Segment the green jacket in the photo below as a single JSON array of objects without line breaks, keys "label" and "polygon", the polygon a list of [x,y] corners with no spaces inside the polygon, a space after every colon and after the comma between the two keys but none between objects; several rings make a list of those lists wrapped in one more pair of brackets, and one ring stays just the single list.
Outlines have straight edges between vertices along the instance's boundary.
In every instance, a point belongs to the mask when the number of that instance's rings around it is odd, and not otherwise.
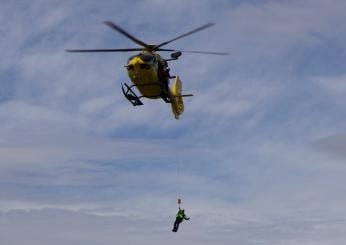
[{"label": "green jacket", "polygon": [[188,216],[187,218],[184,211],[184,209],[179,209],[178,214],[177,212],[176,218],[180,219],[181,220],[186,219],[184,220],[189,220]]}]

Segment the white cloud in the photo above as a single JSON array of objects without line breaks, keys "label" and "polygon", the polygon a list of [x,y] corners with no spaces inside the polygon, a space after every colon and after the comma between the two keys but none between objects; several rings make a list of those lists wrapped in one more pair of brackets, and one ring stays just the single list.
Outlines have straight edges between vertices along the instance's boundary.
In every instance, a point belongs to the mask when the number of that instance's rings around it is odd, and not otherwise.
[{"label": "white cloud", "polygon": [[314,78],[314,82],[319,86],[321,90],[329,92],[331,96],[331,99],[336,96],[339,96],[344,97],[344,96],[346,93],[346,75],[339,75],[341,76],[325,77],[320,77]]},{"label": "white cloud", "polygon": [[345,159],[346,155],[346,135],[344,132],[343,134],[339,133],[341,134],[332,135],[316,140],[313,142],[313,146],[317,149],[329,154],[332,156],[343,159]]}]

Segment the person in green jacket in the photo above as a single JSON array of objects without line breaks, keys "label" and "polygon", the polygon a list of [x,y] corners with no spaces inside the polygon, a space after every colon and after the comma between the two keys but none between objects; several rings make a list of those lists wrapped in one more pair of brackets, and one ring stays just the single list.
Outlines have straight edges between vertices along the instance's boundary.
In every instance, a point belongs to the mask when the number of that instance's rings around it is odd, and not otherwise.
[{"label": "person in green jacket", "polygon": [[185,211],[179,207],[179,210],[177,214],[176,215],[176,219],[174,223],[174,226],[172,230],[173,232],[177,232],[179,227],[179,225],[183,220],[187,220],[191,219],[189,218],[185,215]]}]

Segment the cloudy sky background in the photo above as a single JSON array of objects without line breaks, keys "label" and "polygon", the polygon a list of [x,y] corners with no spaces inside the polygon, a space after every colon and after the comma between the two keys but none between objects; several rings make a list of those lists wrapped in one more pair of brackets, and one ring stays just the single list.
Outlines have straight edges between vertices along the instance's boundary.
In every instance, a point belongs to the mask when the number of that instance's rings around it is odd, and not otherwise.
[{"label": "cloudy sky background", "polygon": [[[112,244],[239,244],[268,244],[341,245],[346,243],[346,125],[346,71],[346,1],[285,1],[164,1],[158,0],[134,1],[12,1],[2,0],[0,11],[0,123],[0,243],[5,245]],[[231,56],[216,56],[184,54],[178,62],[170,62],[171,72],[181,77],[185,91],[196,95],[185,100],[185,111],[180,121],[174,120],[168,105],[158,100],[144,100],[145,106],[134,109],[122,95],[120,84],[128,80],[124,65],[130,53],[74,54],[63,52],[68,48],[124,48],[137,46],[102,23],[106,20],[112,20],[145,42],[160,43],[209,22],[216,22],[214,27],[168,45],[169,49],[231,51]],[[177,235],[170,232],[177,207],[176,200],[180,193],[191,220],[183,224]]]}]

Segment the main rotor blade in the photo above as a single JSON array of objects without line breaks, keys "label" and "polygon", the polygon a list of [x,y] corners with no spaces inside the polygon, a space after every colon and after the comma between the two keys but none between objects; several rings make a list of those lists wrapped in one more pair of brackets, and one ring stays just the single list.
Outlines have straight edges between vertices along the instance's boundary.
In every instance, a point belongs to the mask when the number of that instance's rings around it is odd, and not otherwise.
[{"label": "main rotor blade", "polygon": [[209,23],[207,24],[206,24],[191,31],[181,35],[175,38],[168,41],[167,41],[155,46],[154,49],[155,50],[159,50],[157,49],[167,44],[184,37],[192,34],[205,29],[210,27],[216,24],[212,23]]},{"label": "main rotor blade", "polygon": [[228,55],[231,53],[225,52],[217,52],[201,51],[186,51],[182,50],[168,49],[159,49],[161,48],[157,49],[157,51],[165,51],[176,52],[180,51],[178,52],[191,53],[204,54],[219,55]]},{"label": "main rotor blade", "polygon": [[144,47],[149,48],[151,46],[138,39],[121,28],[112,22],[110,21],[105,21],[104,23],[114,30],[117,31],[125,36],[136,43]]},{"label": "main rotor blade", "polygon": [[144,49],[140,48],[131,48],[127,49],[69,49],[65,51],[70,52],[79,52],[83,53],[90,52],[126,52],[137,51],[141,51]]}]

